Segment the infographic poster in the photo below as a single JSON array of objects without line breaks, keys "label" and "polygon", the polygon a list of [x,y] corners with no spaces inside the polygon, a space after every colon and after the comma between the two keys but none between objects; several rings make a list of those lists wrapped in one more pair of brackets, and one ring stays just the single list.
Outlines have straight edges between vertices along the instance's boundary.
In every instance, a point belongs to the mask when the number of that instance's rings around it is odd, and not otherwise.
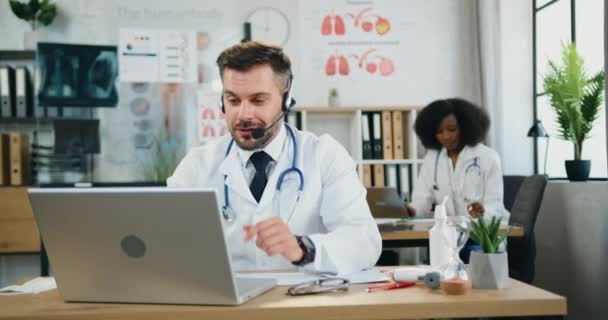
[{"label": "infographic poster", "polygon": [[144,29],[120,29],[119,38],[119,59],[122,82],[147,82],[194,83],[197,79],[197,62],[196,33],[192,31]]},{"label": "infographic poster", "polygon": [[[408,22],[407,15],[399,15],[394,1],[322,1],[318,0],[300,2],[301,50],[301,78],[304,82],[314,84],[309,94],[319,96],[316,105],[327,105],[327,93],[333,89],[337,90],[342,104],[357,105],[390,100],[391,95],[399,99],[393,90],[403,77],[407,77],[407,70],[401,62],[407,55],[404,39],[407,39]],[[385,90],[365,91],[364,88],[385,88]]]}]

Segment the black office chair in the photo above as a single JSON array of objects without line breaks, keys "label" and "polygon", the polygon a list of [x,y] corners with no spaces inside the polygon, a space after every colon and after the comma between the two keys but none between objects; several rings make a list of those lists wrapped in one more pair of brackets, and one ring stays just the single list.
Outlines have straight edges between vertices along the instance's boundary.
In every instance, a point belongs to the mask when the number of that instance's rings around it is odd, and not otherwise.
[{"label": "black office chair", "polygon": [[503,176],[503,199],[504,207],[510,212],[513,206],[514,201],[518,191],[522,184],[524,180],[527,176],[519,175],[513,175],[509,176]]},{"label": "black office chair", "polygon": [[[534,228],[542,201],[547,181],[546,175],[533,175],[523,179],[514,199],[510,211],[511,212],[509,224],[523,227],[524,231],[524,236],[519,238],[509,238],[507,245],[509,272],[510,277],[530,284],[534,280],[536,248],[535,243]],[[505,194],[508,186],[505,182]],[[516,184],[516,179],[513,179],[514,184]]]}]

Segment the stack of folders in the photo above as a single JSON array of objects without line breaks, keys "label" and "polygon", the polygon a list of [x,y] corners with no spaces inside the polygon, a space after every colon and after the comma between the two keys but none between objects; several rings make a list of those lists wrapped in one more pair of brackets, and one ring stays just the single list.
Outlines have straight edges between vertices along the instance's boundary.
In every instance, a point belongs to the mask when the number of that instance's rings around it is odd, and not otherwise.
[{"label": "stack of folders", "polygon": [[25,66],[14,68],[10,66],[0,66],[0,116],[4,118],[27,117],[32,117],[34,113],[33,92],[33,86],[31,77],[29,71]]},{"label": "stack of folders", "polygon": [[0,186],[10,185],[10,167],[9,146],[9,135],[4,133],[0,133]]},{"label": "stack of folders", "polygon": [[[408,123],[410,114],[406,111],[378,111],[376,112],[363,112],[361,117],[362,121],[362,147],[364,160],[372,159],[397,160],[410,158],[409,148],[408,144],[410,132]],[[411,166],[408,164],[363,164],[363,182],[366,187],[377,186],[387,186],[396,188],[404,198],[409,199],[411,188]]]},{"label": "stack of folders", "polygon": [[29,139],[28,135],[17,132],[11,132],[8,134],[0,133],[0,185],[10,185],[14,186],[29,185],[31,184],[31,156]]}]

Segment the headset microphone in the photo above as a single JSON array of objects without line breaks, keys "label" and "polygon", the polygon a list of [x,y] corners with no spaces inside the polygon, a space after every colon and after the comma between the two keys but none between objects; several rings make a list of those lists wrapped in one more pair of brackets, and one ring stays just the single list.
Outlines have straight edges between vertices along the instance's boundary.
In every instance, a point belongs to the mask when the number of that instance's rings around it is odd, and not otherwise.
[{"label": "headset microphone", "polygon": [[285,115],[289,112],[291,108],[290,108],[281,113],[281,114],[269,127],[263,128],[256,128],[252,130],[251,134],[254,139],[258,139],[264,136],[268,130],[269,130],[273,127],[282,119],[283,119]]}]

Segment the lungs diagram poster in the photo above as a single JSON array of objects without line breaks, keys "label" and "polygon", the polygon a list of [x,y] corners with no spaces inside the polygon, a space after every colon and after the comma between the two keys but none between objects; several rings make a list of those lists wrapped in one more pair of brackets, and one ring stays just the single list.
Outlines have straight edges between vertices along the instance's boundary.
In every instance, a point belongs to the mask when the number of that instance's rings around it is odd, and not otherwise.
[{"label": "lungs diagram poster", "polygon": [[399,1],[378,1],[316,0],[299,2],[300,36],[300,80],[304,83],[297,86],[309,88],[304,93],[310,99],[309,95],[316,96],[311,103],[318,105],[327,105],[329,91],[333,88],[337,89],[341,105],[369,105],[377,101],[392,101],[396,104],[407,99],[399,95],[404,91],[399,89],[399,85],[403,83],[408,73],[407,66],[402,63],[407,54],[407,47],[404,40],[408,38],[412,21],[398,9]]}]

